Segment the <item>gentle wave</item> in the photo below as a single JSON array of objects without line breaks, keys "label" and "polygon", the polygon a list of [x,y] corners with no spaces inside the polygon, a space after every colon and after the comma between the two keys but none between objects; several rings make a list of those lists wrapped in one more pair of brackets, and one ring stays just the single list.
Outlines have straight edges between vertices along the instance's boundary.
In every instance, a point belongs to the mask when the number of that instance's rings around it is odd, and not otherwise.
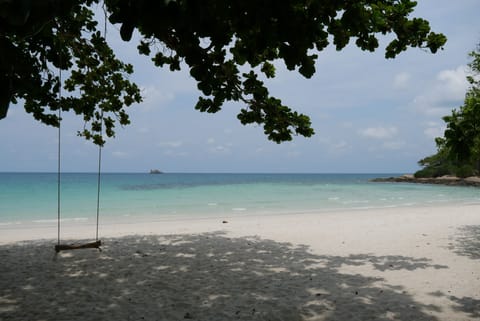
[{"label": "gentle wave", "polygon": [[0,226],[4,226],[19,225],[23,224],[23,222],[19,221],[16,221],[12,222],[0,222]]},{"label": "gentle wave", "polygon": [[[62,218],[61,217],[60,222],[84,222],[89,220],[89,218],[83,217],[77,217],[73,218]],[[34,220],[31,222],[36,223],[42,224],[49,223],[57,223],[58,221],[58,219],[40,219],[38,220]]]}]

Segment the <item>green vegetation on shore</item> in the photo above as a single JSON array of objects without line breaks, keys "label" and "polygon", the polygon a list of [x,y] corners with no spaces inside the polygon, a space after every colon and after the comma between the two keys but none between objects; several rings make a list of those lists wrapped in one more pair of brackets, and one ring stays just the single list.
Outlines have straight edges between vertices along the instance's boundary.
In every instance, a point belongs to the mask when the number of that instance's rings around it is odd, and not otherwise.
[{"label": "green vegetation on shore", "polygon": [[471,86],[467,91],[463,105],[457,109],[453,109],[451,114],[442,118],[446,124],[446,128],[443,137],[437,137],[435,140],[437,147],[437,153],[422,159],[418,162],[423,168],[415,173],[415,177],[419,178],[432,177],[437,177],[447,175],[454,175],[458,177],[464,177],[480,175],[480,43],[476,50],[469,54],[472,60],[469,64],[470,74],[466,77]]}]

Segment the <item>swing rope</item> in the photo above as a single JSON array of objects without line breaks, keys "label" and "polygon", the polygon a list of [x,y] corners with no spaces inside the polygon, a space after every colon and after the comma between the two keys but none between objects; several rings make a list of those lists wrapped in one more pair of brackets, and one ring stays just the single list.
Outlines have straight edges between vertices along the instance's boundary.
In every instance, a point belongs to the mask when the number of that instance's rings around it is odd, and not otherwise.
[{"label": "swing rope", "polygon": [[[95,239],[97,243],[98,241],[99,220],[100,208],[100,201],[101,179],[101,174],[102,152],[102,145],[99,145],[98,154],[98,164],[97,187],[97,198],[96,221],[96,234]],[[104,37],[106,43],[107,35],[107,11],[105,7],[105,3],[103,3],[104,19]],[[103,140],[103,122],[104,114],[102,109],[101,114],[100,131],[100,135]]]},{"label": "swing rope", "polygon": [[60,59],[59,76],[59,82],[58,97],[59,101],[58,116],[58,122],[59,120],[58,129],[58,148],[57,153],[58,151],[57,172],[57,245],[60,246],[60,233],[61,203],[61,143],[60,145],[61,139],[61,108],[60,103],[62,96],[61,88],[62,86],[62,79],[61,62],[62,64],[61,58],[61,54],[60,52],[59,61]]},{"label": "swing rope", "polygon": [[[95,240],[98,242],[99,219],[100,209],[100,200],[101,172],[102,152],[102,147],[103,146],[99,145],[98,154],[98,165],[97,186],[97,198],[96,219],[96,231]],[[101,123],[102,123],[100,127],[100,135],[102,135],[103,119],[103,112],[102,110],[101,117]]]}]

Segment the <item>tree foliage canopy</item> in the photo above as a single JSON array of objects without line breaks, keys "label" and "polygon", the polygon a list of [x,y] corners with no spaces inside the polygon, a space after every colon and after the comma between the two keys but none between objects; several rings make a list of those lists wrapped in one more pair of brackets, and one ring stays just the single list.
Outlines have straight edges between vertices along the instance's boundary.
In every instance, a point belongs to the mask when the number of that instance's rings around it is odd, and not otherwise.
[{"label": "tree foliage canopy", "polygon": [[[266,0],[229,1],[225,0],[105,0],[103,6],[110,22],[121,25],[120,33],[123,40],[130,41],[135,28],[140,34],[139,53],[150,56],[156,67],[167,67],[172,71],[188,68],[201,93],[195,108],[204,112],[218,112],[226,101],[238,101],[244,104],[237,117],[242,124],[261,123],[268,138],[276,142],[291,140],[293,135],[311,136],[313,132],[309,117],[292,110],[270,94],[262,79],[275,77],[274,61],[281,59],[289,70],[296,70],[308,79],[314,75],[317,55],[331,43],[340,51],[352,40],[361,50],[374,51],[379,47],[379,35],[393,34],[393,38],[385,49],[385,58],[392,58],[411,47],[428,48],[433,54],[447,41],[444,35],[431,32],[428,20],[410,17],[417,3],[413,0],[290,0],[286,1]],[[65,111],[72,110],[85,119],[85,129],[81,134],[101,145],[104,141],[97,133],[104,124],[108,136],[113,136],[115,123],[129,124],[128,115],[125,108],[141,101],[138,87],[127,79],[133,67],[118,60],[106,42],[101,28],[94,19],[93,11],[99,0],[2,0],[0,6],[0,118],[5,117],[9,103],[24,99],[26,111],[45,124],[58,126],[59,120],[56,111],[60,108]],[[59,79],[57,68],[67,72],[67,80]],[[64,88],[62,95],[57,95],[60,87]]]},{"label": "tree foliage canopy", "polygon": [[470,86],[465,96],[464,104],[457,109],[452,110],[452,114],[443,117],[446,127],[443,137],[436,138],[436,142],[438,150],[436,154],[425,158],[419,161],[419,164],[425,167],[422,171],[417,172],[417,176],[439,176],[447,174],[453,174],[459,176],[468,176],[480,173],[480,44],[478,49],[470,54],[472,60],[469,64],[470,74],[467,78]]}]

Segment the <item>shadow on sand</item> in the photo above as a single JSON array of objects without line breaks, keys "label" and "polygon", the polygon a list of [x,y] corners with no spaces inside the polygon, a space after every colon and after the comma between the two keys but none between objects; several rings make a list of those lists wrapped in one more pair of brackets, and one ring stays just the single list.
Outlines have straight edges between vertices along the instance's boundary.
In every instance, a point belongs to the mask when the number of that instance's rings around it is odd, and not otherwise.
[{"label": "shadow on sand", "polygon": [[[475,260],[480,260],[480,225],[467,225],[459,228],[457,232],[453,237],[453,241],[449,247],[453,251],[457,254]],[[454,296],[450,296],[445,294],[440,294],[447,297],[457,305],[453,308],[458,311],[464,312],[472,318],[480,320],[480,298],[465,297],[459,298]]]},{"label": "shadow on sand", "polygon": [[454,241],[450,247],[453,251],[459,255],[466,256],[472,259],[480,259],[480,225],[468,225],[460,227],[458,231],[454,237]]},{"label": "shadow on sand", "polygon": [[135,236],[103,240],[105,244],[102,253],[95,250],[81,250],[62,253],[53,261],[53,242],[40,241],[0,246],[0,320],[228,320],[350,320],[438,320],[429,313],[441,309],[437,306],[427,306],[415,301],[401,286],[387,285],[384,279],[338,272],[341,266],[369,264],[380,271],[405,269],[446,268],[429,264],[429,260],[399,256],[352,255],[348,257],[313,255],[306,246],[296,246],[255,237],[229,238],[221,232],[196,235]]}]

